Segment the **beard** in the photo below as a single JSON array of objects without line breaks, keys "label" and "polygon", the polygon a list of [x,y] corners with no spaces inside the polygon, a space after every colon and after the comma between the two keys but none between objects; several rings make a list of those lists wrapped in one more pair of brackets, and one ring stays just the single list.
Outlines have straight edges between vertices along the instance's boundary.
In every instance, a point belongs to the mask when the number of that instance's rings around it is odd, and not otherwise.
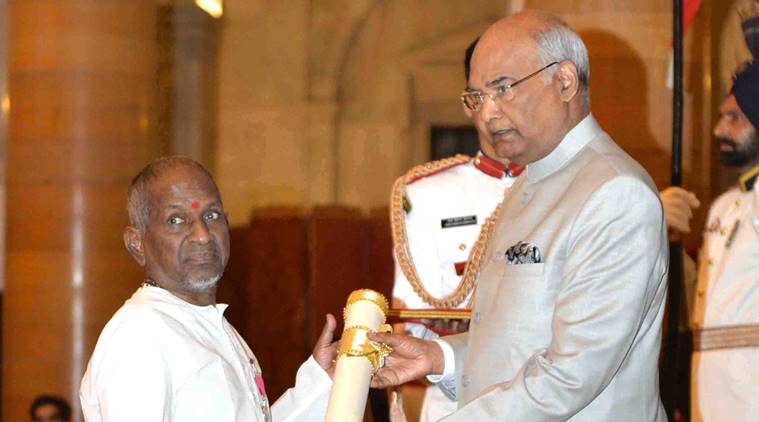
[{"label": "beard", "polygon": [[720,161],[723,165],[728,166],[742,167],[759,160],[759,133],[754,132],[745,143],[738,143],[732,139],[721,137],[717,137],[716,139],[720,146],[725,145],[729,146],[731,150],[720,150]]},{"label": "beard", "polygon": [[209,278],[199,279],[188,279],[186,283],[186,287],[191,291],[196,292],[204,292],[212,288],[217,284],[221,277],[221,274],[218,274]]}]

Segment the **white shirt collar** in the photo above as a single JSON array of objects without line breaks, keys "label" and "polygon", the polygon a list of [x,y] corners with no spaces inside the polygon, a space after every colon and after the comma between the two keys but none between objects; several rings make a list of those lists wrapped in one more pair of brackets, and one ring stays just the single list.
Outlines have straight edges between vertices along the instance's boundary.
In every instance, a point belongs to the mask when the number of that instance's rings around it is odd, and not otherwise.
[{"label": "white shirt collar", "polygon": [[528,182],[534,183],[548,176],[557,171],[572,158],[587,144],[598,136],[603,131],[593,116],[589,113],[585,118],[568,132],[557,146],[546,156],[528,165],[526,170]]},{"label": "white shirt collar", "polygon": [[169,291],[160,287],[148,285],[144,285],[139,288],[135,294],[135,297],[143,296],[147,298],[151,298],[165,303],[168,302],[188,309],[194,312],[211,317],[222,317],[224,312],[228,306],[227,304],[219,303],[213,305],[201,306],[187,302],[176,296]]}]

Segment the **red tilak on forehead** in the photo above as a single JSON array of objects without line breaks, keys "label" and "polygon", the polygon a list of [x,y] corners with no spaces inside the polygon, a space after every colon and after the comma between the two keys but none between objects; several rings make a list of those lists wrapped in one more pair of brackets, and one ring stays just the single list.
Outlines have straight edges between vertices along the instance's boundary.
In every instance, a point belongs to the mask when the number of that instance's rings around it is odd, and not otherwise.
[{"label": "red tilak on forehead", "polygon": [[200,208],[200,202],[196,200],[193,200],[191,204],[191,205],[193,209],[197,209]]}]

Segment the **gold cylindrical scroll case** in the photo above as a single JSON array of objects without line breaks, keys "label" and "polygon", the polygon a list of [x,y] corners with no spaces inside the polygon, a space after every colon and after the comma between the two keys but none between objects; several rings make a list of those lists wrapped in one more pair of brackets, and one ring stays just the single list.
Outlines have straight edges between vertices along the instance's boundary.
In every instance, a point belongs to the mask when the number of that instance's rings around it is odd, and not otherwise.
[{"label": "gold cylindrical scroll case", "polygon": [[366,289],[351,292],[344,309],[344,329],[341,341],[340,351],[337,358],[333,385],[331,391],[326,418],[326,422],[361,422],[363,418],[371,377],[382,365],[383,361],[389,350],[386,346],[372,343],[366,335],[371,332],[390,331],[385,323],[388,306],[387,299],[380,293]]}]

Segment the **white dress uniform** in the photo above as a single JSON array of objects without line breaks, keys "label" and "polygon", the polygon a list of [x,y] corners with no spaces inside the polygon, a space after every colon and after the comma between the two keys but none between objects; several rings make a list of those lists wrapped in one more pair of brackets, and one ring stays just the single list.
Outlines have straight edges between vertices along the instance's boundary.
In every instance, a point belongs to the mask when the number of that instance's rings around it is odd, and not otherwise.
[{"label": "white dress uniform", "polygon": [[734,187],[719,197],[711,207],[704,234],[694,312],[694,345],[692,391],[694,421],[759,421],[759,317],[759,192],[754,184],[759,171],[758,166],[743,174],[740,187]]},{"label": "white dress uniform", "polygon": [[[435,298],[442,298],[452,293],[459,285],[462,273],[483,222],[487,219],[502,199],[505,190],[510,187],[523,168],[513,164],[509,167],[480,153],[475,158],[436,170],[407,184],[405,188],[407,210],[405,214],[406,235],[411,258],[420,281],[426,291]],[[447,397],[434,385],[426,390],[420,421],[436,421],[456,410],[456,402]],[[396,261],[395,282],[392,297],[403,302],[407,309],[428,309],[435,308],[415,292],[410,282],[400,269]],[[407,323],[406,330],[418,337],[429,337],[426,326],[419,324]],[[464,309],[468,304],[468,297],[457,306]]]},{"label": "white dress uniform", "polygon": [[324,420],[331,383],[330,378],[311,356],[301,367],[296,377],[296,386],[288,390],[270,409],[264,386],[262,372],[254,355],[242,338],[222,315],[227,305],[196,306],[181,300],[162,288],[144,285],[121,307],[103,329],[81,384],[80,396],[84,417],[87,422],[149,421],[178,422],[229,422],[248,421],[269,422]]}]

